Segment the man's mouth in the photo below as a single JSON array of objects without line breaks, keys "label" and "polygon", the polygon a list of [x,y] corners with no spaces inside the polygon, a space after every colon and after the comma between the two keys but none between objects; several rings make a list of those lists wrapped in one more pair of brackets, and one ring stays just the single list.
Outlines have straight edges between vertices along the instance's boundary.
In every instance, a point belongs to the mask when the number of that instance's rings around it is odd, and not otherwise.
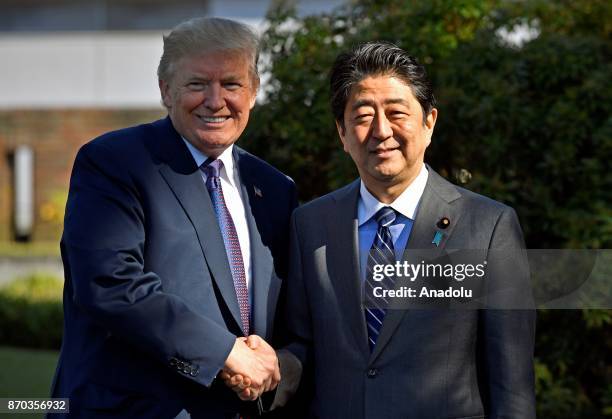
[{"label": "man's mouth", "polygon": [[391,148],[387,149],[376,149],[370,152],[374,154],[375,154],[380,157],[385,157],[390,155],[394,151],[398,149],[396,148]]},{"label": "man's mouth", "polygon": [[203,122],[207,123],[211,123],[215,124],[222,123],[231,118],[228,116],[219,116],[215,117],[211,116],[201,116],[199,117]]}]

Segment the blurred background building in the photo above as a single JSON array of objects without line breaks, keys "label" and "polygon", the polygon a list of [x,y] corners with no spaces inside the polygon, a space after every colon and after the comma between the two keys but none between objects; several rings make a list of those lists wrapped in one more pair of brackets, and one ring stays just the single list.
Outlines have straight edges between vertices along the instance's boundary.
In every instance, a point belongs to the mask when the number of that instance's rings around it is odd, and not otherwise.
[{"label": "blurred background building", "polygon": [[[82,144],[107,131],[155,119],[164,115],[157,85],[156,69],[162,50],[162,35],[182,20],[198,16],[218,16],[232,18],[252,25],[260,31],[264,29],[264,18],[271,0],[177,0],[172,2],[156,0],[3,0],[0,18],[0,182],[0,242],[57,241],[60,233],[71,168],[76,152]],[[311,0],[296,3],[300,14],[306,15],[332,9],[343,1],[339,0]]]}]

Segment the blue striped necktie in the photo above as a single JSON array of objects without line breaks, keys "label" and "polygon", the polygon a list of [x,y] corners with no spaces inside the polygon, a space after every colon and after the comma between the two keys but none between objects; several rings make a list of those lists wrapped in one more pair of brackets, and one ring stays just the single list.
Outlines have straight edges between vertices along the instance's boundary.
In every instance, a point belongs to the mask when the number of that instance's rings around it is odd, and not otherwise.
[{"label": "blue striped necktie", "polygon": [[373,287],[379,287],[386,289],[393,288],[394,278],[385,278],[381,281],[373,281],[374,265],[380,265],[395,264],[395,256],[392,236],[389,227],[396,220],[396,212],[390,207],[383,207],[375,214],[374,219],[378,222],[378,227],[375,238],[369,253],[367,263],[367,271],[365,285],[365,312],[370,350],[373,351],[383,323],[386,312],[388,301],[381,297],[377,298],[373,296]]},{"label": "blue striped necktie", "polygon": [[207,164],[210,160],[209,158],[200,168],[207,176],[206,184],[214,209],[216,216],[222,235],[229,263],[240,310],[240,314],[244,335],[248,336],[250,332],[250,309],[243,258],[237,233],[234,222],[226,205],[219,176],[223,164],[221,160],[214,160]]}]

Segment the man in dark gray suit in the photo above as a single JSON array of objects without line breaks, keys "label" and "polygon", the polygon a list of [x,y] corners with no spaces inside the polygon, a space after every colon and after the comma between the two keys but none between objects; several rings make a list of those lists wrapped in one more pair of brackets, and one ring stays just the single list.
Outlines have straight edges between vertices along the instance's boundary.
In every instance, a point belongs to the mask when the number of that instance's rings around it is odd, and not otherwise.
[{"label": "man in dark gray suit", "polygon": [[287,317],[294,342],[288,348],[305,371],[313,371],[314,395],[311,405],[312,416],[323,418],[490,418],[527,419],[535,417],[533,358],[535,312],[496,306],[492,309],[390,309],[371,299],[374,265],[391,265],[423,250],[479,249],[487,255],[508,254],[500,267],[514,270],[507,292],[525,285],[525,270],[510,255],[520,254],[525,246],[516,213],[510,207],[453,185],[424,164],[424,152],[429,145],[438,113],[425,69],[403,50],[389,43],[366,43],[337,58],[331,73],[332,108],[343,147],[356,164],[361,179],[295,210],[292,222],[292,256],[288,287]]}]

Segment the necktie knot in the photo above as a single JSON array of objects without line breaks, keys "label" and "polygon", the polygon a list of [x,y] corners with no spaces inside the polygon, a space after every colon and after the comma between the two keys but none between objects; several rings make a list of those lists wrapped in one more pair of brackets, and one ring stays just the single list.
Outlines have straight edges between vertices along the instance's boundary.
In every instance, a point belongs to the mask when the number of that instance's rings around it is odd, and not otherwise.
[{"label": "necktie knot", "polygon": [[213,160],[209,159],[203,163],[200,168],[205,174],[207,176],[206,185],[209,190],[216,189],[219,187],[220,183],[219,179],[220,171],[223,166],[223,162],[219,159]]},{"label": "necktie knot", "polygon": [[396,217],[396,213],[394,209],[387,206],[382,208],[375,214],[375,218],[380,227],[387,227],[391,225],[395,221]]},{"label": "necktie knot", "polygon": [[201,170],[208,176],[206,177],[219,177],[220,175],[220,171],[223,166],[223,162],[219,159],[212,160],[212,162],[209,158],[208,160],[204,162],[201,166]]}]

